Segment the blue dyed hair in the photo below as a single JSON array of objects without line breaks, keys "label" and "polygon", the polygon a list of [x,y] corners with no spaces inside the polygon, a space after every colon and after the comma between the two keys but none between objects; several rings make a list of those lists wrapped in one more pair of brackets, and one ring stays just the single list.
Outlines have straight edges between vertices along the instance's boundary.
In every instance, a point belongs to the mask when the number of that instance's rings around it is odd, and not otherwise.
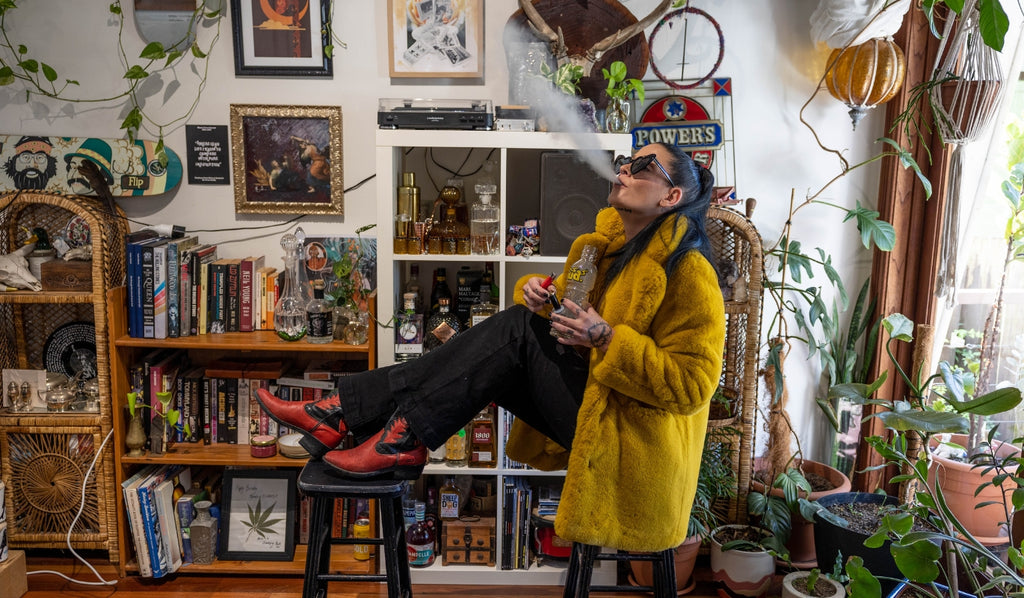
[{"label": "blue dyed hair", "polygon": [[673,220],[677,228],[685,224],[687,228],[679,244],[662,264],[667,277],[671,277],[675,269],[686,254],[693,250],[700,252],[714,268],[715,261],[712,256],[710,240],[706,231],[706,214],[710,204],[715,177],[705,168],[695,163],[691,157],[676,145],[657,144],[667,150],[671,157],[671,163],[662,165],[669,171],[676,186],[682,190],[683,196],[674,209],[658,216],[619,250],[608,255],[615,258],[608,270],[604,285],[609,285],[649,244],[662,224],[669,219]]}]

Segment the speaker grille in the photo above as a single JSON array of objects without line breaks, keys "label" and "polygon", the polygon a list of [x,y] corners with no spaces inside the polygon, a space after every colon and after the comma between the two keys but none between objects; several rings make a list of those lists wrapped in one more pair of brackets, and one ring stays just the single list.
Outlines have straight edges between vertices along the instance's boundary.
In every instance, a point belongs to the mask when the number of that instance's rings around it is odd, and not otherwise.
[{"label": "speaker grille", "polygon": [[581,234],[593,231],[596,214],[602,208],[607,206],[607,197],[611,188],[611,183],[595,174],[589,166],[575,158],[572,153],[544,152],[541,156],[541,192],[540,251],[542,255],[567,255],[574,239]]}]

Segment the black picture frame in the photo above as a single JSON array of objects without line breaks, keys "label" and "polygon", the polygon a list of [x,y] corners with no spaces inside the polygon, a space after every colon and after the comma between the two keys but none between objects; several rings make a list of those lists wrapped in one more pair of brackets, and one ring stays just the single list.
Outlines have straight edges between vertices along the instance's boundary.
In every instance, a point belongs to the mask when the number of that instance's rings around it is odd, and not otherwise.
[{"label": "black picture frame", "polygon": [[[236,76],[293,77],[333,77],[333,63],[326,50],[330,44],[329,27],[331,0],[231,0],[232,28]],[[280,2],[284,8],[284,14],[276,12],[272,5]],[[296,40],[299,44],[299,57],[293,56]]]},{"label": "black picture frame", "polygon": [[290,469],[226,469],[223,473],[220,532],[220,553],[217,558],[223,560],[290,561],[294,559],[297,492],[297,472]]}]

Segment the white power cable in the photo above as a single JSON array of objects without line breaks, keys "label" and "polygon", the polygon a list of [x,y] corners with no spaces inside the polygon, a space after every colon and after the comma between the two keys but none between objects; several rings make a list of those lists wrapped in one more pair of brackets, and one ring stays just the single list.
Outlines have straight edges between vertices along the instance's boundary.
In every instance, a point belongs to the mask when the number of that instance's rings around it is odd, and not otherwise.
[{"label": "white power cable", "polygon": [[112,429],[104,439],[85,474],[81,490],[81,502],[75,517],[69,527],[66,538],[67,545],[72,554],[95,574],[100,581],[85,581],[74,579],[60,572],[51,570],[43,570],[29,571],[26,575],[49,574],[56,575],[70,582],[82,585],[99,586],[116,585],[119,580],[105,580],[91,564],[75,551],[71,543],[72,530],[83,512],[86,498],[86,490],[88,481],[105,446],[113,434]]}]

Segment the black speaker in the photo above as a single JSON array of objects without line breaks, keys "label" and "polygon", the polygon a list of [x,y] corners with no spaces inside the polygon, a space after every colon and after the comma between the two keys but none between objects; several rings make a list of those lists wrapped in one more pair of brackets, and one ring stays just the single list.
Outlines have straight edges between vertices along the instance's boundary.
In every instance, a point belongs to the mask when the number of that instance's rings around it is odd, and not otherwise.
[{"label": "black speaker", "polygon": [[544,152],[541,156],[541,215],[539,225],[541,255],[566,256],[574,239],[581,234],[593,231],[596,214],[602,208],[607,206],[607,198],[611,188],[611,182],[599,176],[586,163],[579,161],[574,153]]}]

